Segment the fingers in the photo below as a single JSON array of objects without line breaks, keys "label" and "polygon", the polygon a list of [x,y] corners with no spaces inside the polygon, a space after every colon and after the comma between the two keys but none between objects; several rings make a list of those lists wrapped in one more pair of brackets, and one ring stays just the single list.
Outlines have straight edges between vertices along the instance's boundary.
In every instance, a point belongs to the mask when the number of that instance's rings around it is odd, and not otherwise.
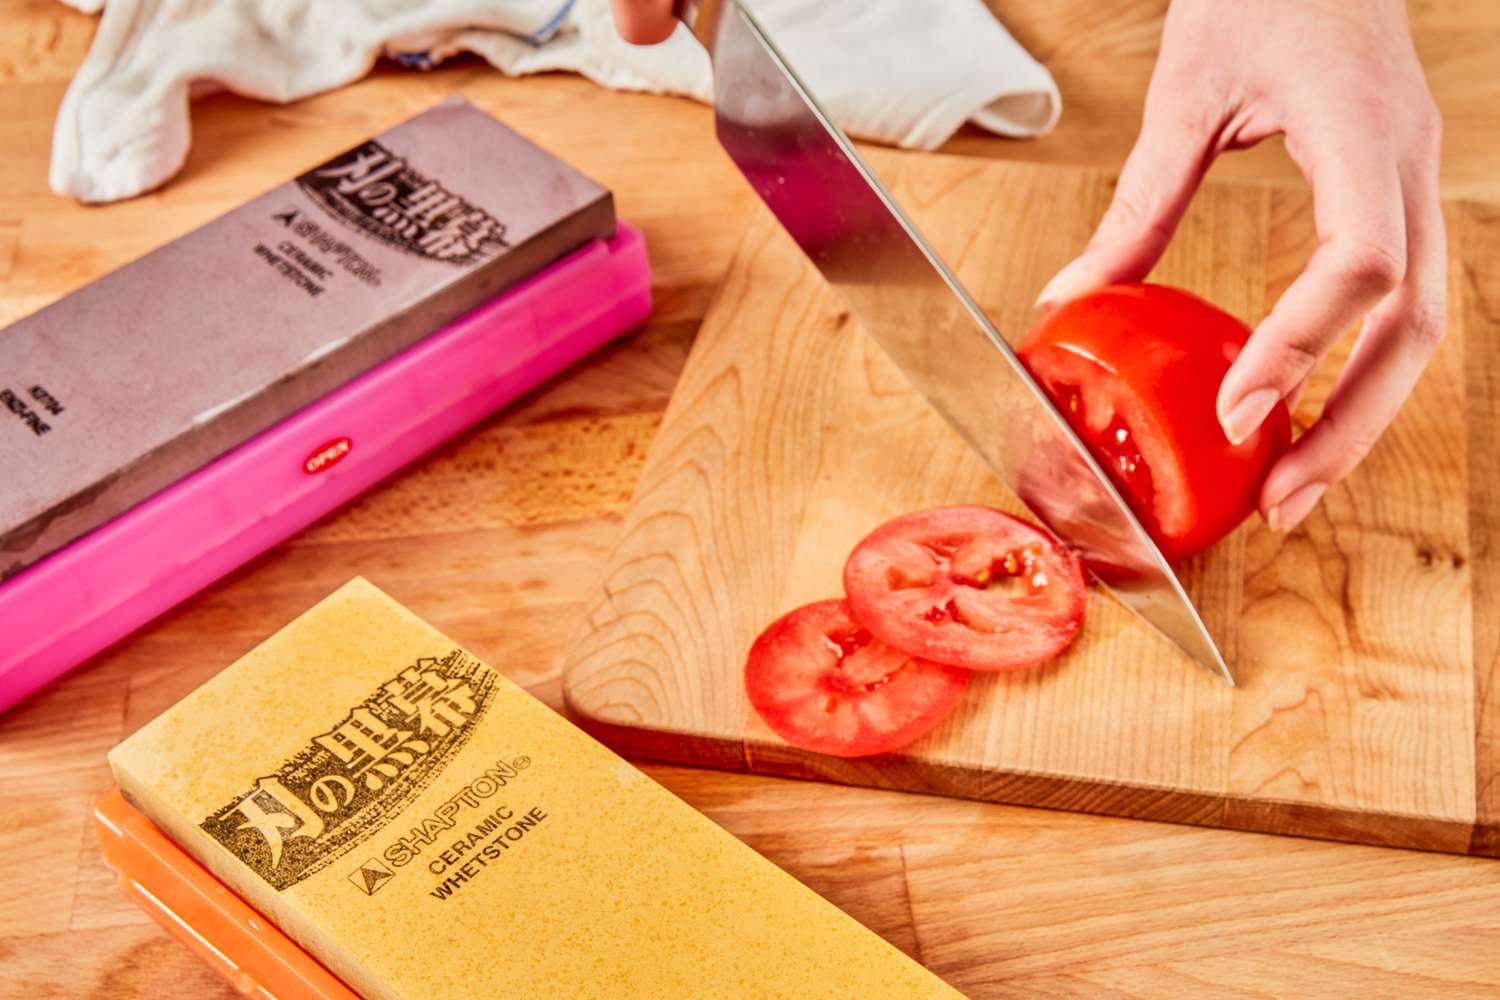
[{"label": "fingers", "polygon": [[1305,268],[1258,327],[1222,381],[1215,405],[1225,436],[1237,445],[1256,430],[1277,402],[1292,396],[1336,340],[1396,288],[1407,271],[1407,237],[1402,179],[1382,137],[1367,134],[1342,137],[1322,135],[1304,170],[1313,186],[1319,246]]},{"label": "fingers", "polygon": [[1404,233],[1407,264],[1399,286],[1369,315],[1349,361],[1326,404],[1319,420],[1274,467],[1262,489],[1261,508],[1273,530],[1289,531],[1304,519],[1328,486],[1347,475],[1361,461],[1399,411],[1444,336],[1447,270],[1445,233],[1438,188],[1435,146],[1416,163],[1402,170]]},{"label": "fingers", "polygon": [[673,13],[674,7],[673,0],[610,0],[617,28],[623,39],[633,44],[646,45],[659,43],[671,35],[677,23]]},{"label": "fingers", "polygon": [[1159,110],[1150,100],[1138,140],[1123,167],[1113,199],[1084,253],[1060,270],[1038,295],[1037,306],[1050,307],[1111,283],[1142,280],[1158,260],[1177,227],[1213,156],[1213,129],[1192,121],[1174,105]]}]

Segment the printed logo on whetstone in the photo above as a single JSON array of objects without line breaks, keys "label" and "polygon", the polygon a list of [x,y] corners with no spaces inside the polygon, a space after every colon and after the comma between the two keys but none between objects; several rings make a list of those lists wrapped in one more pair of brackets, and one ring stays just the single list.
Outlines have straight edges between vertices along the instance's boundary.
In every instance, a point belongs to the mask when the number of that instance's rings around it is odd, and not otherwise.
[{"label": "printed logo on whetstone", "polygon": [[298,185],[341,222],[359,228],[387,244],[407,253],[466,266],[492,256],[507,247],[504,225],[488,213],[410,166],[405,159],[372,139],[297,178]]},{"label": "printed logo on whetstone", "polygon": [[279,892],[322,869],[375,833],[431,783],[470,736],[492,702],[499,675],[458,649],[440,658],[420,658],[387,681],[328,730],[311,737],[308,746],[201,823],[200,827]]},{"label": "printed logo on whetstone", "polygon": [[348,875],[348,879],[367,895],[372,895],[389,880],[395,876],[389,867],[379,860],[372,857],[363,862],[356,870]]}]

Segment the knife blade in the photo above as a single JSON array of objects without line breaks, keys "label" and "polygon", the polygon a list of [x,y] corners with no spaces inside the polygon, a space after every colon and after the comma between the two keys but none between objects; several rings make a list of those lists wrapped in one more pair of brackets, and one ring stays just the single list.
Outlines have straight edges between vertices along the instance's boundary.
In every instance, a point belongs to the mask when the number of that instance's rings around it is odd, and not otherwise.
[{"label": "knife blade", "polygon": [[1096,568],[1096,575],[1124,604],[1193,659],[1234,685],[1233,674],[1170,565],[1108,478],[987,317],[820,106],[757,21],[738,0],[679,0],[675,10],[708,52],[714,73],[716,137],[757,193],[869,333],[918,390],[1037,517]]}]

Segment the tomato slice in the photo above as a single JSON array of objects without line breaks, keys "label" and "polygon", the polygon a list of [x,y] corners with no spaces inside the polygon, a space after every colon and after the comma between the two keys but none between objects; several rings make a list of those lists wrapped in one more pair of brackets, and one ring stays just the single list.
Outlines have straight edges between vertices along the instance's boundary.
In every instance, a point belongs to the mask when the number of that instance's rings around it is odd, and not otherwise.
[{"label": "tomato slice", "polygon": [[996,671],[1025,668],[1055,657],[1071,643],[1081,626],[1087,596],[1081,563],[1041,529],[995,509],[979,506],[957,506],[910,513],[886,523],[860,542],[845,564],[844,583],[851,611],[880,640],[911,655],[972,670]]},{"label": "tomato slice", "polygon": [[744,680],[752,706],[771,729],[792,745],[826,754],[853,757],[888,752],[912,743],[949,714],[961,699],[969,677],[966,671],[914,658],[881,642],[856,620],[843,600],[827,600],[800,607],[777,620],[762,632],[749,651]]},{"label": "tomato slice", "polygon": [[1028,334],[1017,352],[1087,445],[1170,561],[1178,561],[1206,548],[1230,532],[1255,508],[1261,486],[1273,463],[1290,445],[1290,416],[1280,402],[1259,429],[1237,447],[1226,441],[1214,408],[1219,384],[1251,333],[1236,317],[1187,292],[1157,284],[1112,285],[1064,304],[1049,312]]}]

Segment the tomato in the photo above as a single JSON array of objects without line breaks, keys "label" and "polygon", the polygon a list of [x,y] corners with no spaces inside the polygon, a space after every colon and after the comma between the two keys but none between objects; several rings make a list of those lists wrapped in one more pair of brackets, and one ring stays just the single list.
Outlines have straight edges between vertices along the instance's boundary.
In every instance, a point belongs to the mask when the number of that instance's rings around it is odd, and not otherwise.
[{"label": "tomato", "polygon": [[995,509],[978,506],[958,506],[909,513],[884,524],[859,543],[845,564],[844,583],[851,611],[878,639],[913,656],[974,670],[1007,670],[1031,666],[1056,656],[1071,643],[1081,625],[1087,595],[1081,563],[1041,529]]},{"label": "tomato", "polygon": [[949,714],[961,698],[968,680],[968,672],[914,658],[879,641],[855,619],[843,600],[826,600],[798,608],[772,623],[754,642],[745,667],[745,681],[751,704],[770,728],[792,745],[827,754],[850,757],[888,752],[910,744]]},{"label": "tomato", "polygon": [[1067,539],[1067,547],[1091,571],[1105,581],[1124,584],[1156,570],[1155,561],[1140,550],[1132,530],[1119,522],[1114,502],[1095,486],[1094,472],[1071,446],[1049,441],[1047,446],[1032,449],[1021,466],[1016,492],[1050,529]]},{"label": "tomato", "polygon": [[1290,445],[1290,416],[1284,404],[1278,403],[1261,427],[1239,446],[1230,445],[1216,417],[1215,399],[1223,377],[1251,333],[1237,318],[1187,292],[1157,284],[1114,285],[1053,308],[1027,335],[1017,352],[1099,461],[1170,562],[1183,559],[1210,546],[1235,528],[1255,508],[1260,489],[1273,463]]}]

